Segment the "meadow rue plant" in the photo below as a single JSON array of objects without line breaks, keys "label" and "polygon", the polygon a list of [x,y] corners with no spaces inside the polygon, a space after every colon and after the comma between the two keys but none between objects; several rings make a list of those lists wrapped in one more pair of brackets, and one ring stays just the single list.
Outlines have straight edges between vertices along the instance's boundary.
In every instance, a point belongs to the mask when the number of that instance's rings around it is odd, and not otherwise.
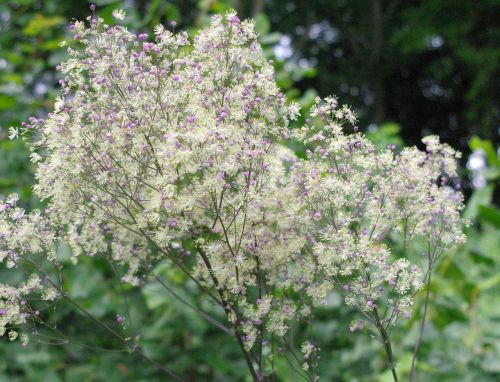
[{"label": "meadow rue plant", "polygon": [[[40,211],[34,211],[27,215],[22,208],[17,206],[19,198],[15,193],[6,198],[0,198],[0,261],[6,268],[17,268],[33,264],[34,259],[41,257],[57,267],[54,242],[56,236],[47,219],[41,215]],[[38,316],[39,312],[30,302],[33,298],[48,302],[56,300],[59,296],[59,292],[43,279],[37,269],[26,270],[26,280],[13,285],[0,283],[0,335],[2,336],[7,333],[9,339],[13,341],[18,338],[17,328],[22,327]],[[21,338],[23,345],[28,345],[28,334],[22,333]]]},{"label": "meadow rue plant", "polygon": [[[41,295],[46,302],[63,297],[87,315],[91,314],[68,297],[61,283],[39,265],[44,256],[58,270],[56,249],[60,242],[70,245],[75,263],[80,256],[104,256],[128,269],[121,282],[140,287],[159,262],[168,261],[188,276],[226,315],[226,324],[191,306],[203,317],[236,339],[254,381],[272,379],[274,359],[284,353],[288,362],[307,380],[316,381],[320,350],[311,338],[301,345],[302,360],[286,337],[293,322],[312,322],[316,307],[324,305],[334,289],[345,295],[345,303],[358,311],[360,319],[351,324],[350,331],[366,331],[381,338],[394,379],[398,380],[388,330],[399,321],[411,317],[415,293],[430,282],[432,268],[445,250],[464,240],[461,228],[462,195],[453,189],[458,154],[436,137],[425,137],[426,152],[411,147],[396,154],[392,147],[380,152],[356,127],[356,114],[334,97],[317,100],[303,128],[292,129],[288,124],[299,117],[300,105],[288,101],[275,83],[273,66],[264,58],[251,20],[241,21],[234,12],[213,17],[210,25],[191,40],[186,32],[174,33],[160,24],[152,34],[134,34],[121,25],[110,26],[94,15],[70,25],[75,41],[68,50],[69,59],[61,64],[61,93],[47,119],[32,118],[19,129],[12,129],[11,135],[26,137],[37,169],[35,193],[49,204],[47,211],[28,214],[16,206],[15,195],[3,201],[0,216],[0,259],[8,266],[18,266],[22,259],[33,274],[24,284],[0,286],[0,330],[14,340],[18,329],[39,317],[30,307],[30,296]],[[404,258],[393,255],[388,239],[400,235],[404,244]],[[427,250],[424,259],[410,250],[413,240],[425,241]],[[132,349],[177,380],[182,378],[146,356],[136,342]],[[307,148],[303,159],[285,145],[291,140]],[[124,10],[112,12],[117,21],[126,18]],[[115,338],[122,336],[97,319]],[[126,319],[118,314],[116,320],[121,325]]]}]

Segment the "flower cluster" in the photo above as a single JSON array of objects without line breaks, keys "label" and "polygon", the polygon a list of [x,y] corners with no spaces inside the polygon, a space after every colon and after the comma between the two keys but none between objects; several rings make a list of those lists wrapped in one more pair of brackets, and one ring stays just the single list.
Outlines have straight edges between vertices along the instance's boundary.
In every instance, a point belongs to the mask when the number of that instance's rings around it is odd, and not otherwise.
[{"label": "flower cluster", "polygon": [[[26,269],[28,274],[26,281],[12,285],[10,284],[0,283],[0,337],[7,332],[10,340],[15,340],[18,336],[18,328],[22,327],[30,321],[36,320],[38,313],[37,307],[32,306],[31,302],[40,305],[40,301],[45,302],[53,301],[59,297],[57,290],[49,284],[43,281],[37,269],[40,259],[47,259],[55,265],[56,237],[52,228],[39,211],[34,211],[30,214],[26,214],[24,210],[17,206],[18,197],[15,193],[6,198],[0,198],[0,262],[8,268],[19,268]],[[24,332],[21,337],[22,344],[27,344],[28,335]]]},{"label": "flower cluster", "polygon": [[[76,262],[79,256],[101,254],[129,268],[122,281],[140,286],[142,276],[154,263],[168,259],[185,272],[223,308],[246,356],[252,357],[252,349],[265,347],[270,337],[284,337],[292,320],[311,319],[314,307],[324,304],[334,287],[345,293],[345,301],[377,326],[389,326],[410,315],[413,297],[425,277],[410,255],[396,259],[386,239],[393,235],[401,235],[405,246],[416,237],[428,240],[429,258],[434,259],[448,247],[463,240],[459,214],[463,206],[461,195],[449,186],[456,176],[455,152],[432,136],[425,139],[426,153],[411,147],[396,155],[392,148],[380,152],[357,130],[355,113],[332,97],[317,101],[301,129],[289,129],[288,122],[299,117],[299,105],[288,102],[276,84],[272,65],[263,56],[252,21],[240,21],[234,12],[213,17],[211,25],[190,40],[186,32],[174,33],[159,24],[153,35],[135,34],[120,25],[110,26],[95,16],[71,25],[76,42],[68,49],[70,58],[61,65],[61,95],[48,119],[32,118],[21,133],[34,132],[31,159],[37,166],[36,195],[49,201],[48,215],[52,226],[65,227],[61,239],[70,244]],[[26,217],[22,211],[8,207],[0,223],[0,238],[7,242],[4,258],[17,256],[16,248],[35,254],[48,248],[54,239],[42,224],[39,212]],[[11,303],[7,323],[20,323],[27,318],[18,304],[19,297],[2,297]],[[303,346],[305,372],[316,368],[318,349],[307,341]],[[307,158],[301,158],[280,143],[285,139],[295,140],[306,148]],[[34,281],[23,286],[29,292],[38,290],[53,298]],[[351,324],[351,330],[364,329],[364,320]],[[197,256],[183,256],[183,246],[189,247]],[[6,239],[10,230],[17,232],[20,240]],[[4,222],[17,219],[23,221],[16,228]],[[124,19],[123,11],[114,12],[115,19]]]},{"label": "flower cluster", "polygon": [[[424,153],[416,148],[407,148],[396,155],[392,146],[379,153],[365,136],[357,131],[354,113],[346,106],[339,106],[336,98],[330,97],[322,101],[318,99],[310,114],[320,123],[309,122],[302,128],[296,131],[293,137],[307,146],[307,160],[295,158],[290,165],[290,204],[294,215],[302,217],[300,231],[309,240],[305,250],[317,263],[318,271],[324,274],[323,282],[333,282],[345,295],[345,303],[358,309],[369,321],[392,325],[401,317],[410,318],[414,293],[422,286],[423,273],[406,250],[410,241],[421,237],[427,242],[428,256],[434,262],[447,247],[464,241],[459,214],[463,207],[462,195],[453,189],[453,182],[456,178],[456,159],[459,155],[447,145],[440,144],[438,137],[432,136],[422,139],[427,148]],[[392,235],[399,235],[404,244],[405,258],[394,258],[387,243]],[[352,324],[351,330],[364,328],[364,320]],[[378,308],[384,309],[379,318]]]}]

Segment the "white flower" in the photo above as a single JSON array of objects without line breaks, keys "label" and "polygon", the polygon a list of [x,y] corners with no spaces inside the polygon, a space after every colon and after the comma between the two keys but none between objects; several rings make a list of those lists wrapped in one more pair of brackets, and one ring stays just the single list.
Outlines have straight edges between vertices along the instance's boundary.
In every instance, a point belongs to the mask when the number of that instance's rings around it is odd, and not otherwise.
[{"label": "white flower", "polygon": [[[141,286],[143,270],[163,260],[192,256],[192,261],[167,263],[168,267],[181,264],[194,280],[221,299],[230,322],[243,332],[245,349],[250,350],[256,341],[270,334],[284,336],[291,324],[312,317],[315,307],[326,304],[335,287],[345,295],[345,302],[373,320],[378,307],[387,313],[387,326],[410,316],[414,297],[423,276],[406,252],[399,261],[386,244],[386,237],[400,235],[405,243],[413,239],[428,240],[436,254],[463,240],[460,215],[463,205],[461,195],[441,182],[456,176],[456,153],[436,138],[426,138],[427,153],[411,147],[397,154],[390,150],[379,152],[362,133],[351,134],[357,116],[346,106],[339,107],[337,98],[316,99],[310,115],[318,117],[300,129],[291,129],[287,123],[301,115],[297,102],[288,103],[275,82],[273,69],[255,37],[254,22],[240,21],[234,12],[225,17],[214,16],[211,25],[189,40],[187,34],[170,32],[157,25],[155,42],[143,41],[125,28],[94,28],[78,22],[75,27],[85,39],[69,52],[69,59],[62,65],[62,91],[47,119],[30,118],[30,129],[39,132],[31,146],[32,160],[37,164],[35,194],[49,203],[46,213],[24,213],[13,196],[0,204],[0,257],[7,267],[16,267],[25,254],[37,255],[53,262],[60,239],[70,245],[75,262],[78,256],[103,254],[126,270],[121,281]],[[31,320],[18,301],[28,294],[36,296],[41,304],[61,297],[58,290],[48,288],[40,275],[32,275],[18,285],[0,285],[0,302],[13,301],[0,318],[0,333]],[[315,369],[318,349],[309,342],[303,342],[304,368]],[[307,148],[305,160],[281,144],[282,137],[291,137]],[[360,319],[350,330],[362,330],[366,324]],[[124,20],[124,10],[114,10],[113,17]],[[17,137],[20,130],[11,128],[11,137]]]},{"label": "white flower", "polygon": [[300,105],[296,102],[291,102],[288,106],[288,113],[290,120],[297,120],[297,119],[300,115]]},{"label": "white flower", "polygon": [[19,138],[19,128],[15,127],[10,127],[9,130],[9,139],[14,140]]},{"label": "white flower", "polygon": [[113,9],[112,15],[115,19],[120,20],[124,20],[125,16],[126,16],[126,12],[122,9],[115,9],[114,11]]},{"label": "white flower", "polygon": [[164,26],[160,24],[159,24],[154,27],[154,31],[155,35],[159,35],[163,33],[165,30]]}]

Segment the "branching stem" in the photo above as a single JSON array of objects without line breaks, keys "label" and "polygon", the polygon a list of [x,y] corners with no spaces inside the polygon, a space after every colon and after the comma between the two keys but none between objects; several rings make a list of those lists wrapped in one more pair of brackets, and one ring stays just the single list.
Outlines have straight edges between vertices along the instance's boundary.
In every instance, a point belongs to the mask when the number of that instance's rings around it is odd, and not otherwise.
[{"label": "branching stem", "polygon": [[398,378],[394,361],[394,358],[390,338],[384,326],[380,320],[377,309],[375,307],[374,312],[375,323],[381,337],[389,366],[390,367],[394,382],[398,382]]}]

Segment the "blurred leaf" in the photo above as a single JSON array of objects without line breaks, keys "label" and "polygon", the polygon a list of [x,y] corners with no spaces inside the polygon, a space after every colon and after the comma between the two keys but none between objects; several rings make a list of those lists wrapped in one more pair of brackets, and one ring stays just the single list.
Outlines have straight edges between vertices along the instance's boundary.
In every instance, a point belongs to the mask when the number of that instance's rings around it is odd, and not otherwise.
[{"label": "blurred leaf", "polygon": [[270,23],[268,16],[262,13],[259,13],[254,17],[255,21],[255,29],[257,33],[261,36],[267,35],[270,31],[271,26]]},{"label": "blurred leaf", "polygon": [[107,5],[112,4],[118,5],[119,1],[115,0],[93,0],[92,2],[96,4],[98,6],[103,6]]},{"label": "blurred leaf", "polygon": [[374,143],[377,149],[381,150],[386,148],[389,144],[393,144],[399,147],[403,146],[403,142],[399,134],[400,134],[401,127],[395,123],[389,122],[373,128],[369,130],[366,134],[369,139]]},{"label": "blurred leaf", "polygon": [[493,225],[497,228],[500,228],[500,210],[497,208],[493,206],[479,205],[478,209],[478,213],[479,219],[480,219]]},{"label": "blurred leaf", "polygon": [[171,3],[167,3],[166,5],[166,9],[165,14],[167,19],[167,23],[168,23],[173,20],[177,21],[178,23],[182,22],[182,17],[178,7]]},{"label": "blurred leaf", "polygon": [[11,96],[7,96],[2,94],[0,94],[0,110],[4,109],[8,109],[14,106],[16,102],[16,100],[15,98]]},{"label": "blurred leaf", "polygon": [[260,41],[261,43],[266,45],[270,45],[278,43],[282,35],[283,34],[276,32],[274,32],[269,34],[263,35],[260,36]]},{"label": "blurred leaf", "polygon": [[168,299],[167,293],[159,282],[149,284],[143,288],[142,287],[142,292],[145,298],[146,304],[149,310],[154,310],[167,303]]},{"label": "blurred leaf", "polygon": [[486,206],[491,203],[494,187],[494,185],[489,185],[485,187],[476,190],[473,194],[469,200],[463,213],[464,218],[472,220],[476,219],[477,215],[478,216],[480,205]]},{"label": "blurred leaf", "polygon": [[40,13],[36,13],[35,15],[28,24],[22,31],[28,36],[36,36],[43,33],[47,33],[49,29],[64,23],[64,18],[57,16],[47,17]]},{"label": "blurred leaf", "polygon": [[491,277],[480,281],[478,285],[479,290],[484,291],[494,287],[500,285],[500,273],[496,275]]},{"label": "blurred leaf", "polygon": [[500,166],[500,161],[494,148],[492,142],[488,140],[484,140],[474,135],[470,140],[469,145],[472,150],[482,150],[486,155],[488,162],[491,166]]}]

